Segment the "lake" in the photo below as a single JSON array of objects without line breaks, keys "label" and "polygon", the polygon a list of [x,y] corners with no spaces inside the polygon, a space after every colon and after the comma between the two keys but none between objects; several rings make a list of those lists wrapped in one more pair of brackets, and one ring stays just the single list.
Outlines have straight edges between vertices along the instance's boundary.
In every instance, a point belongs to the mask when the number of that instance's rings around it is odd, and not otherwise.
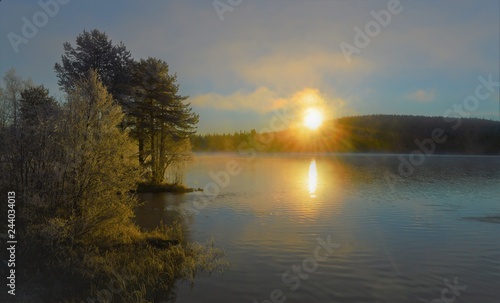
[{"label": "lake", "polygon": [[414,170],[410,176],[399,177],[398,167],[401,162],[397,155],[276,154],[253,157],[230,154],[198,154],[186,171],[185,182],[188,186],[207,189],[203,192],[184,194],[144,194],[139,197],[146,202],[137,212],[137,221],[143,228],[151,229],[163,222],[181,221],[190,240],[203,242],[214,238],[217,246],[223,247],[232,266],[228,272],[198,275],[193,288],[187,282],[179,283],[176,302],[184,303],[205,302],[344,302],[499,302],[500,292],[500,157],[450,156],[427,156]]}]

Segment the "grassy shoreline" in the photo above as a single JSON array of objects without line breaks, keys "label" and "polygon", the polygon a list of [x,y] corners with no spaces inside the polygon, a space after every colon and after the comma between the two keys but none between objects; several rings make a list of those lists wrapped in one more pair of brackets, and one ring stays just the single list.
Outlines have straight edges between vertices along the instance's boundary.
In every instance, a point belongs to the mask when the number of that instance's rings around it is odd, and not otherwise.
[{"label": "grassy shoreline", "polygon": [[162,193],[166,192],[173,193],[187,193],[192,192],[203,191],[203,189],[199,188],[191,188],[181,184],[171,184],[167,183],[163,184],[156,184],[146,183],[142,182],[144,183],[139,183],[137,187],[135,192],[138,193]]}]

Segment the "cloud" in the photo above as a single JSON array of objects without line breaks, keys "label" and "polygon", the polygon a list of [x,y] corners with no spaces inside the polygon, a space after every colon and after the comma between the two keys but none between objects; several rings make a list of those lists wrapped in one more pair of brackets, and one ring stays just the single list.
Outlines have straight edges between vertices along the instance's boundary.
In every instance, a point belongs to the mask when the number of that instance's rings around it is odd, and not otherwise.
[{"label": "cloud", "polygon": [[373,64],[360,58],[356,58],[349,64],[340,52],[330,52],[316,48],[301,50],[289,50],[295,48],[290,45],[283,45],[278,48],[283,50],[276,50],[272,53],[249,61],[239,63],[235,69],[246,83],[257,84],[263,84],[277,89],[290,91],[302,87],[317,87],[325,85],[325,79],[334,77],[339,78],[341,74],[345,81],[346,79],[354,81],[362,70],[365,75],[373,72]]},{"label": "cloud", "polygon": [[194,96],[189,99],[192,105],[200,107],[206,107],[224,110],[239,110],[254,111],[260,113],[266,113],[278,108],[284,106],[285,100],[276,96],[276,93],[265,87],[260,87],[250,92],[240,90],[229,95],[225,95],[216,93],[211,93]]},{"label": "cloud", "polygon": [[236,111],[252,111],[260,114],[264,114],[286,107],[295,111],[302,111],[310,107],[318,108],[328,115],[332,109],[338,110],[344,107],[346,103],[341,97],[335,96],[327,96],[318,89],[314,88],[306,88],[299,90],[287,95],[282,95],[266,87],[260,87],[252,91],[237,91],[229,95],[225,95],[214,93],[203,94],[192,97],[189,100],[193,106],[223,110]]},{"label": "cloud", "polygon": [[435,90],[426,90],[420,89],[416,91],[406,95],[406,99],[407,99],[418,102],[425,103],[430,102],[434,100],[436,95]]}]

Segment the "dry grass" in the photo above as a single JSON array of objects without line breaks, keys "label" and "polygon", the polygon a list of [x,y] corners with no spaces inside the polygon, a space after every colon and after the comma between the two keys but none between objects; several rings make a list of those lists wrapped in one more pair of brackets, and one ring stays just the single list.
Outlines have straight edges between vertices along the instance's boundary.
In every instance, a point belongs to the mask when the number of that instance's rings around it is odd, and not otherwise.
[{"label": "dry grass", "polygon": [[[29,268],[42,273],[37,280],[32,282],[36,285],[61,285],[56,288],[39,287],[41,291],[39,296],[53,302],[102,302],[154,302],[167,301],[174,295],[175,283],[180,280],[187,280],[193,282],[197,273],[218,271],[222,272],[228,268],[229,264],[224,258],[224,251],[215,247],[213,242],[202,244],[185,241],[180,223],[169,226],[162,225],[152,232],[142,232],[133,224],[122,224],[106,232],[107,236],[113,235],[111,239],[89,245],[89,240],[85,240],[86,245],[64,240],[71,232],[68,224],[57,220],[50,225],[45,225],[44,228],[32,229],[29,241],[31,248],[24,250],[24,258],[32,260]],[[148,244],[146,240],[150,238],[179,241],[179,245],[172,245],[167,248],[158,248]],[[43,239],[49,236],[53,238],[51,244]],[[35,244],[39,249],[32,249]]]}]

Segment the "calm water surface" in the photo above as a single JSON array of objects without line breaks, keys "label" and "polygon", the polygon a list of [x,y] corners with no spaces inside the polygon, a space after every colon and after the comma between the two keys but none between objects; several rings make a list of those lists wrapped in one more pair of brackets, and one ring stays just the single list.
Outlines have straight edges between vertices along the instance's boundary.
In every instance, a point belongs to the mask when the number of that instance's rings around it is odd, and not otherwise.
[{"label": "calm water surface", "polygon": [[[281,302],[431,302],[441,298],[442,293],[453,302],[500,302],[500,157],[429,156],[408,178],[397,178],[399,162],[397,156],[385,155],[300,155],[263,155],[253,159],[229,154],[198,155],[188,170],[185,181],[191,187],[204,187],[219,176],[219,185],[211,184],[206,192],[181,195],[163,194],[144,194],[140,198],[148,202],[136,212],[138,223],[145,228],[153,228],[160,222],[182,221],[191,240],[202,242],[212,238],[226,251],[233,268],[224,274],[200,275],[192,289],[188,283],[179,283],[176,302],[186,303],[203,302],[270,302],[271,297],[282,291]],[[319,246],[318,237],[327,242],[328,236],[335,247],[327,259],[315,260],[315,250],[322,256],[328,252]],[[205,206],[192,203],[216,191]],[[456,277],[458,289],[446,291],[446,278],[452,286]],[[227,181],[227,174],[228,164],[232,174]],[[192,211],[198,205],[199,213]]]}]

